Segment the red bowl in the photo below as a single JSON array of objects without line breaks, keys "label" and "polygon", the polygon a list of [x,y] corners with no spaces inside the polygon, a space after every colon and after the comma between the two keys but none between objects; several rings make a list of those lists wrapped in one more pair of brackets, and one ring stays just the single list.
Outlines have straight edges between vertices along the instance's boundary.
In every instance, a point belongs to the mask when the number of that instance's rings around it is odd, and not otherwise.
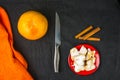
[{"label": "red bowl", "polygon": [[80,50],[81,46],[85,46],[86,48],[90,48],[90,49],[95,51],[95,59],[96,57],[95,63],[94,63],[96,67],[94,67],[96,68],[89,71],[83,70],[85,71],[75,72],[74,69],[74,64],[73,66],[74,62],[71,58],[71,55],[68,56],[68,64],[71,70],[75,73],[79,75],[83,75],[84,76],[89,75],[95,72],[98,68],[100,64],[100,57],[99,53],[97,49],[91,45],[87,44],[81,44],[75,47],[79,50]]}]

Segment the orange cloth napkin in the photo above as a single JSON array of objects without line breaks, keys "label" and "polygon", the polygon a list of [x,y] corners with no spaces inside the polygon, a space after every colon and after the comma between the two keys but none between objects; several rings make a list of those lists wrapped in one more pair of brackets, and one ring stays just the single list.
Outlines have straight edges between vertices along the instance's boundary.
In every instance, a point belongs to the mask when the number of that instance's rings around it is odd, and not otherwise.
[{"label": "orange cloth napkin", "polygon": [[27,70],[27,63],[26,61],[20,53],[14,49],[13,44],[13,38],[10,22],[8,16],[5,10],[1,7],[0,8],[0,80],[33,80],[32,76],[31,76]]}]

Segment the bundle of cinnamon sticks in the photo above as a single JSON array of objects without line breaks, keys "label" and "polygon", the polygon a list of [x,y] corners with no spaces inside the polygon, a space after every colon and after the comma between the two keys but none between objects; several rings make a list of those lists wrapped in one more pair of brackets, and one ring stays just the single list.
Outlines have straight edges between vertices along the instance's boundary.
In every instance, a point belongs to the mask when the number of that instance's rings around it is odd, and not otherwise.
[{"label": "bundle of cinnamon sticks", "polygon": [[[100,41],[100,38],[97,37],[92,37],[92,35],[93,35],[99,31],[101,30],[100,27],[96,27],[95,29],[93,29],[93,26],[90,26],[85,29],[79,33],[75,36],[76,39],[80,39],[80,40]],[[93,29],[93,30],[92,29]]]}]

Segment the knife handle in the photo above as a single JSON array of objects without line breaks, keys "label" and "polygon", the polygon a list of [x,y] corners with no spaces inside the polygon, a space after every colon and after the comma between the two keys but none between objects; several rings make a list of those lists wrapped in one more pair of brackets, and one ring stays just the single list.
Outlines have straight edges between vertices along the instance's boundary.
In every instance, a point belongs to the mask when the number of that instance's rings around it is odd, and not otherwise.
[{"label": "knife handle", "polygon": [[56,44],[55,43],[55,48],[54,61],[54,70],[57,74],[59,72],[59,68],[60,56],[59,49],[60,45]]}]

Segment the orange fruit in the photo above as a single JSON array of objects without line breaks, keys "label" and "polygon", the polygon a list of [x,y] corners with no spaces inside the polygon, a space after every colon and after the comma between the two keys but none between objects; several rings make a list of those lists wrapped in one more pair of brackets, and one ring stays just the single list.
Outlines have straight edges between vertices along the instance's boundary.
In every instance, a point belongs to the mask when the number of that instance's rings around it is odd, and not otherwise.
[{"label": "orange fruit", "polygon": [[18,21],[18,26],[17,24],[18,31],[23,37],[29,40],[36,40],[42,38],[46,33],[48,29],[48,23],[47,19],[44,15],[39,12],[35,11],[27,11],[23,13],[20,17]]}]

